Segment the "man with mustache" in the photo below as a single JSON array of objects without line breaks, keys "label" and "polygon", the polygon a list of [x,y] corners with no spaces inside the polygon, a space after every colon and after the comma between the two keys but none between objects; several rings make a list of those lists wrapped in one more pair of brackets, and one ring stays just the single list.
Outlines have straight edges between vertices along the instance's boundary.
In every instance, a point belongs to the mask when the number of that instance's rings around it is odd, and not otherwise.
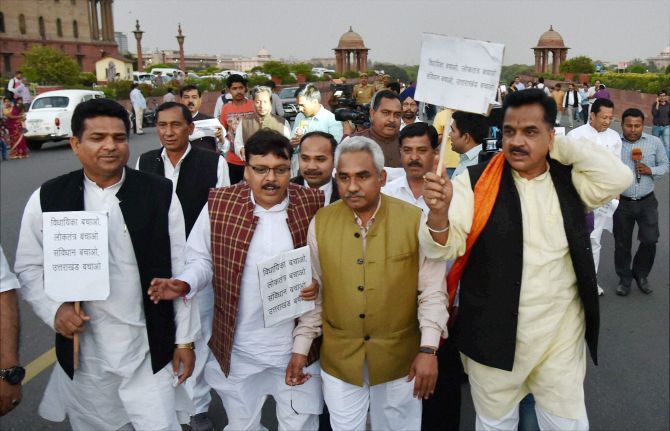
[{"label": "man with mustache", "polygon": [[[261,409],[267,396],[272,395],[277,404],[277,416],[280,430],[317,430],[323,403],[317,345],[306,350],[304,360],[297,364],[299,371],[295,381],[285,379],[286,368],[291,360],[294,340],[315,338],[319,318],[314,310],[295,320],[285,321],[270,327],[265,327],[258,273],[258,264],[283,252],[306,245],[308,224],[323,202],[323,193],[290,183],[290,158],[292,151],[289,140],[280,133],[262,128],[245,142],[244,183],[212,190],[208,200],[192,230],[187,243],[186,270],[172,279],[156,279],[152,284],[151,297],[155,301],[177,298],[182,295],[189,299],[213,279],[215,309],[210,346],[213,356],[205,366],[205,380],[220,396],[228,418],[228,430],[260,430]],[[303,299],[315,299],[318,287],[314,283],[300,292]]]},{"label": "man with mustache", "polygon": [[437,132],[433,126],[423,122],[418,122],[407,126],[401,130],[399,134],[401,163],[404,169],[405,174],[387,183],[382,189],[382,193],[397,198],[421,208],[426,215],[429,210],[423,197],[424,175],[433,170],[435,156],[438,152]]},{"label": "man with mustache", "polygon": [[[184,105],[174,102],[168,102],[159,106],[156,113],[157,129],[162,148],[144,153],[138,159],[136,169],[158,175],[170,179],[182,206],[185,222],[186,239],[203,207],[207,201],[210,188],[226,186],[230,185],[226,161],[223,157],[215,153],[192,146],[188,139],[194,128],[191,113]],[[208,361],[209,351],[207,343],[211,334],[213,306],[213,291],[210,283],[196,296],[201,322],[201,336],[195,340],[196,361],[193,378],[188,381],[186,387],[194,403],[194,412],[190,424],[193,431],[212,430],[212,424],[207,414],[211,400],[210,388],[204,380],[204,364]]]},{"label": "man with mustache", "polygon": [[316,189],[320,189],[324,194],[324,206],[334,202],[340,199],[340,197],[336,183],[333,177],[334,159],[335,150],[337,146],[337,142],[333,136],[328,133],[317,131],[305,134],[300,141],[299,166],[299,170],[300,174],[291,180],[291,182],[311,188]]},{"label": "man with mustache", "polygon": [[419,106],[418,102],[414,100],[414,96],[416,88],[417,87],[413,86],[409,87],[400,93],[399,98],[401,102],[402,111],[402,115],[400,127],[400,132],[405,127],[410,124],[417,122],[421,122],[423,120],[418,119],[418,112]]},{"label": "man with mustache", "polygon": [[[199,111],[202,101],[201,96],[201,92],[195,85],[188,85],[180,88],[180,101],[190,110],[193,121],[208,120],[214,118]],[[225,148],[230,144],[224,142],[225,128],[221,125],[216,130],[215,137],[202,135],[202,133],[192,130],[190,140],[192,146],[214,152],[218,152],[218,142],[222,143]]]},{"label": "man with mustache", "polygon": [[[127,111],[117,102],[107,99],[92,99],[78,105],[73,112],[70,146],[84,168],[47,181],[29,199],[22,219],[15,267],[21,286],[22,298],[30,303],[37,316],[55,330],[58,364],[54,367],[39,410],[40,415],[49,420],[61,422],[67,417],[73,430],[179,430],[180,426],[176,412],[180,399],[176,391],[183,391],[181,384],[192,374],[194,361],[193,342],[200,328],[196,312],[191,313],[191,301],[180,299],[155,304],[150,301],[148,290],[153,277],[169,277],[182,271],[185,236],[182,209],[169,180],[128,168],[130,123]],[[44,285],[43,214],[47,212],[84,210],[107,212],[110,294],[105,300],[82,302],[80,311],[72,303],[55,301],[46,295]],[[75,369],[73,361],[73,334],[80,335],[79,367]]]},{"label": "man with mustache", "polygon": [[[590,124],[585,124],[569,132],[567,136],[574,138],[586,138],[608,149],[617,158],[621,158],[622,143],[621,138],[618,133],[610,128],[613,117],[614,106],[613,102],[608,99],[596,99],[591,106],[590,113]],[[593,211],[592,215],[593,219],[593,229],[590,235],[591,246],[594,262],[595,269],[597,274],[599,265],[601,245],[601,239],[603,230],[613,231],[613,211],[619,203],[617,198],[606,205]],[[598,285],[598,292],[600,296],[604,295],[604,291],[600,285]]]},{"label": "man with mustache", "polygon": [[384,166],[389,167],[400,167],[400,146],[398,137],[399,133],[402,114],[402,106],[398,95],[390,90],[381,90],[374,94],[371,102],[370,111],[370,128],[352,134],[352,136],[362,136],[371,139],[379,145],[383,152],[384,156]]},{"label": "man with mustache", "polygon": [[486,163],[470,167],[452,182],[432,173],[427,174],[424,196],[431,211],[419,234],[422,247],[430,258],[456,259],[448,276],[448,295],[452,302],[460,281],[459,311],[453,332],[469,379],[476,412],[476,429],[518,429],[519,401],[529,393],[534,395],[538,422],[541,430],[586,430],[588,425],[583,386],[586,368],[585,338],[593,359],[597,363],[599,308],[595,273],[584,213],[586,209],[598,207],[621,193],[634,180],[631,171],[606,149],[589,141],[553,136],[558,105],[539,88],[509,94],[503,104],[503,151]]},{"label": "man with mustache", "polygon": [[254,133],[263,128],[268,128],[278,132],[289,138],[291,132],[289,123],[286,119],[278,115],[272,114],[272,88],[265,86],[256,86],[251,90],[254,112],[252,116],[243,117],[237,127],[234,140],[234,149],[235,153],[238,157],[243,158],[244,144]]},{"label": "man with mustache", "polygon": [[[324,395],[334,430],[365,430],[369,410],[372,430],[398,429],[417,430],[421,428],[421,401],[433,395],[438,370],[436,354],[441,334],[446,337],[447,312],[444,285],[445,264],[425,259],[419,248],[417,233],[425,217],[419,208],[381,193],[386,177],[383,152],[377,143],[366,137],[351,137],[338,145],[335,155],[336,178],[341,200],[321,209],[310,224],[308,238],[312,258],[313,276],[320,280],[322,303],[317,299],[320,320],[313,320],[312,334],[317,336],[323,324],[323,341],[320,352]],[[304,362],[311,340],[295,339],[293,358]],[[286,378],[300,377],[300,371],[289,365]]]}]

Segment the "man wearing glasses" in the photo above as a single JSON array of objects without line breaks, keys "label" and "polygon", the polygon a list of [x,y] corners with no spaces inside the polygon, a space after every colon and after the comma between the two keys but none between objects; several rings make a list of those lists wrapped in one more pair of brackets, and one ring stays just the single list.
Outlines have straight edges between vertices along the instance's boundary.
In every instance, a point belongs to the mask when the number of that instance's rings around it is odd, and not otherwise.
[{"label": "man wearing glasses", "polygon": [[[205,366],[205,380],[219,394],[227,414],[229,429],[251,430],[260,429],[261,410],[267,396],[272,395],[277,404],[276,412],[280,430],[317,430],[323,405],[317,342],[310,351],[301,381],[290,385],[285,381],[285,371],[291,357],[294,338],[314,339],[314,321],[321,321],[317,313],[309,312],[297,319],[265,328],[257,265],[281,253],[306,245],[309,222],[324,202],[323,192],[290,183],[290,160],[292,149],[289,140],[280,133],[269,129],[262,129],[246,140],[244,178],[246,182],[210,191],[209,199],[194,226],[187,242],[186,269],[174,279],[154,279],[150,293],[154,302],[183,295],[187,300],[212,279],[214,288],[214,314],[212,334],[209,344],[214,357]],[[303,300],[315,300],[318,288],[314,282],[300,292]]]}]

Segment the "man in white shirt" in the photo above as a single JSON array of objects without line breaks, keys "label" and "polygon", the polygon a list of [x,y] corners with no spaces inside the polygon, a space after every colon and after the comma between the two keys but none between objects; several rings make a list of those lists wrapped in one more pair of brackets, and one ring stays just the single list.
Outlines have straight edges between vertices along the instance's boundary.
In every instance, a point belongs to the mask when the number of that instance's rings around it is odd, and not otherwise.
[{"label": "man in white shirt", "polygon": [[20,96],[17,94],[17,90],[22,83],[22,71],[18,70],[14,73],[14,77],[9,80],[7,84],[7,88],[8,92],[4,95],[13,99]]},{"label": "man in white shirt", "polygon": [[[601,98],[595,100],[591,106],[590,120],[590,124],[585,124],[569,132],[567,136],[577,139],[584,138],[608,149],[616,158],[621,159],[622,143],[620,135],[615,131],[610,128],[613,117],[614,104],[611,100]],[[597,273],[599,265],[601,246],[601,239],[603,231],[606,230],[611,233],[613,229],[613,215],[618,205],[618,198],[613,200],[598,208],[593,211],[593,229],[590,234],[591,246],[596,272]],[[600,296],[604,295],[604,291],[600,285],[598,285],[598,292]]]},{"label": "man in white shirt", "polygon": [[[191,113],[194,122],[209,120],[212,126],[208,131],[196,128],[192,131],[189,137],[192,146],[197,147],[214,152],[219,152],[219,148],[226,149],[231,145],[225,139],[226,131],[223,125],[219,122],[218,117],[216,119],[200,111],[202,101],[200,89],[193,85],[187,85],[180,88],[179,94],[181,103],[185,105]],[[213,130],[214,136],[212,136],[211,128]]]},{"label": "man in white shirt", "polygon": [[433,170],[435,156],[438,152],[437,148],[439,144],[437,137],[437,132],[433,126],[423,122],[417,122],[402,129],[399,136],[401,161],[405,174],[386,183],[380,191],[385,194],[402,200],[419,207],[426,215],[429,210],[423,197],[424,175]]},{"label": "man in white shirt", "polygon": [[586,96],[589,103],[589,117],[592,105],[595,101],[596,100],[595,93],[599,90],[601,83],[600,79],[596,79],[593,86],[589,87],[586,93]]},{"label": "man in white shirt", "polygon": [[[138,158],[136,169],[165,177],[171,180],[175,191],[181,203],[185,221],[185,232],[187,238],[197,218],[207,201],[210,189],[230,185],[226,160],[216,153],[195,147],[188,140],[194,128],[190,110],[182,104],[170,102],[159,106],[156,113],[157,129],[162,148],[144,153]],[[207,414],[211,400],[210,389],[204,379],[204,367],[208,360],[210,353],[207,345],[211,332],[214,294],[210,283],[196,295],[200,316],[202,331],[195,343],[196,353],[196,360],[194,372],[186,387],[194,403],[194,414],[191,420],[191,428],[195,431],[202,431],[213,428]]]},{"label": "man in white shirt", "polygon": [[453,150],[460,155],[460,160],[458,165],[452,176],[452,178],[460,174],[470,166],[478,164],[478,157],[483,148],[484,139],[488,136],[488,125],[486,117],[476,114],[457,111],[452,116],[453,120],[450,132],[449,131]]},{"label": "man in white shirt", "polygon": [[[128,136],[130,125],[127,113],[121,105],[108,99],[92,99],[77,106],[72,117],[73,136],[69,142],[84,168],[45,182],[30,198],[26,206],[21,226],[15,268],[22,286],[22,296],[44,322],[56,331],[56,349],[59,364],[54,367],[39,410],[40,415],[46,419],[61,422],[67,417],[73,429],[117,430],[122,429],[174,430],[180,428],[176,410],[187,412],[193,407],[179,402],[184,381],[191,375],[195,358],[192,344],[200,328],[196,311],[191,312],[191,301],[181,299],[153,305],[147,293],[152,277],[165,277],[183,268],[184,222],[181,207],[168,180],[126,168],[129,153]],[[79,210],[107,212],[108,221],[110,294],[106,300],[83,302],[78,313],[71,302],[62,303],[47,297],[44,287],[44,251],[42,247],[42,212]],[[73,334],[80,335],[79,367],[74,369],[72,351]]]},{"label": "man in white shirt", "polygon": [[564,107],[569,119],[569,127],[572,129],[574,125],[576,114],[581,109],[581,105],[582,101],[580,97],[578,92],[573,83],[568,83],[568,89],[564,95],[563,100],[563,107]]},{"label": "man in white shirt", "polygon": [[314,131],[308,133],[303,136],[300,142],[299,165],[299,175],[291,179],[291,182],[307,187],[321,190],[324,194],[324,207],[340,199],[339,193],[333,176],[334,162],[334,155],[337,144],[333,136],[328,133],[319,131]]},{"label": "man in white shirt", "polygon": [[[258,268],[258,264],[283,252],[305,246],[309,221],[323,203],[322,192],[289,183],[291,146],[288,139],[278,132],[264,129],[252,135],[245,145],[245,182],[213,191],[194,226],[188,240],[185,270],[173,279],[156,280],[151,292],[154,301],[176,298],[182,295],[189,299],[213,279],[216,306],[209,345],[213,355],[205,367],[205,380],[220,396],[229,421],[227,428],[237,430],[260,430],[261,409],[267,396],[272,395],[277,404],[277,416],[280,430],[317,430],[323,405],[319,364],[316,360],[319,350],[313,348],[304,369],[305,375],[300,386],[288,385],[285,375],[294,338],[306,337],[304,328],[309,320],[314,320],[314,311],[269,327],[265,327]],[[301,291],[302,299],[316,299],[316,283]]]},{"label": "man in white shirt", "polygon": [[15,275],[11,272],[2,248],[0,245],[0,368],[0,416],[4,416],[18,405],[22,398],[22,388],[21,383],[25,375],[25,369],[19,365],[19,311],[17,300],[17,291],[20,285]]},{"label": "man in white shirt", "polygon": [[144,110],[147,109],[146,99],[144,97],[139,87],[139,83],[132,83],[132,89],[130,92],[130,100],[135,116],[135,130],[136,134],[143,134],[143,118]]}]

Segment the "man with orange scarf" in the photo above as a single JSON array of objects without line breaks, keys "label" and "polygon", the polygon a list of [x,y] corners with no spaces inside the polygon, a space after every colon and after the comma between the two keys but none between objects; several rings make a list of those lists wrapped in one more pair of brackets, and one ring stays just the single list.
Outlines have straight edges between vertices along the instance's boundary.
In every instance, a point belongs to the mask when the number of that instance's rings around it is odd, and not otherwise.
[{"label": "man with orange scarf", "polygon": [[481,430],[517,430],[519,401],[528,393],[534,394],[539,425],[542,430],[588,430],[583,385],[586,366],[585,339],[596,364],[599,315],[596,279],[584,214],[617,196],[634,180],[629,170],[607,150],[588,141],[556,137],[553,128],[557,113],[556,103],[541,90],[531,89],[510,94],[504,101],[503,150],[488,163],[470,167],[452,182],[431,173],[426,175],[425,199],[430,209],[429,217],[419,234],[422,248],[429,258],[457,259],[447,278],[450,304],[460,281],[459,313],[453,332],[469,379],[476,412],[476,429]]}]

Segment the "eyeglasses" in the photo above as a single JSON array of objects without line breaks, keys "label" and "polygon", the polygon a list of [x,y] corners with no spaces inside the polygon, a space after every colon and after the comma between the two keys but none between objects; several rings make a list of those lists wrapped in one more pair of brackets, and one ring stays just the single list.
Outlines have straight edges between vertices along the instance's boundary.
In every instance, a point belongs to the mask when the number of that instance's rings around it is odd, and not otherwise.
[{"label": "eyeglasses", "polygon": [[265,166],[255,166],[250,164],[246,164],[253,170],[253,172],[259,175],[266,176],[271,170],[277,176],[287,176],[290,172],[290,166],[284,165],[272,168]]}]

